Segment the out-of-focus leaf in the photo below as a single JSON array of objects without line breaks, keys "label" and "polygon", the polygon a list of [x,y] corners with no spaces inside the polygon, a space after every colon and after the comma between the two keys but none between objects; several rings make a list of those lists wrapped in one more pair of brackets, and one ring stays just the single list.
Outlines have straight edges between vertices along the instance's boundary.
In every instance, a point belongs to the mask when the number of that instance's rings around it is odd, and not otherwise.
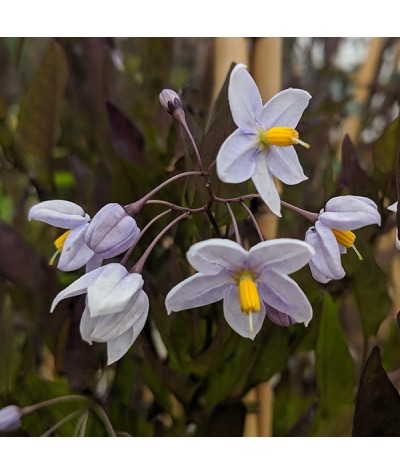
[{"label": "out-of-focus leaf", "polygon": [[368,231],[366,230],[358,230],[357,235],[361,237],[357,242],[357,248],[363,257],[362,262],[349,250],[346,256],[342,257],[343,264],[350,277],[352,286],[360,314],[365,341],[372,335],[376,334],[382,322],[386,317],[391,305],[391,301],[388,292],[387,282],[385,273],[380,269],[375,260],[371,244],[364,237]]},{"label": "out-of-focus leaf", "polygon": [[17,347],[16,343],[14,325],[12,311],[12,303],[9,296],[5,296],[3,300],[0,300],[0,332],[2,344],[0,344],[0,395],[6,395],[12,392],[17,377],[20,360],[20,353]]},{"label": "out-of-focus leaf", "polygon": [[396,171],[399,151],[400,137],[400,116],[387,127],[382,135],[376,143],[374,150],[373,157],[374,167],[373,178],[378,188],[384,196],[386,196],[393,202],[397,200],[396,181]]},{"label": "out-of-focus leaf", "polygon": [[400,395],[389,379],[381,363],[380,356],[380,349],[375,346],[366,362],[361,378],[357,394],[353,425],[353,436],[376,437],[400,437]]},{"label": "out-of-focus leaf", "polygon": [[329,294],[324,294],[323,299],[322,312],[320,320],[316,346],[316,378],[319,401],[311,435],[321,436],[331,435],[347,435],[351,422],[351,417],[353,406],[355,378],[353,361],[349,352],[340,324],[336,306]]},{"label": "out-of-focus leaf", "polygon": [[44,267],[43,262],[39,257],[23,238],[9,225],[0,221],[0,274],[10,281],[15,285],[30,289],[36,288],[45,281],[46,273]]},{"label": "out-of-focus leaf", "polygon": [[25,165],[31,177],[33,177],[42,188],[49,189],[52,184],[52,166],[51,162],[52,150],[56,142],[59,131],[59,113],[67,82],[68,70],[65,55],[61,45],[53,41],[26,95],[22,101],[19,114],[16,140],[19,148],[23,152]]},{"label": "out-of-focus leaf", "polygon": [[146,164],[143,153],[145,145],[144,138],[141,132],[133,122],[115,105],[111,101],[106,101],[106,109],[111,127],[113,147],[117,155],[123,158],[131,160],[138,165],[143,166]]},{"label": "out-of-focus leaf", "polygon": [[238,400],[239,401],[226,402],[216,407],[209,417],[203,419],[203,423],[199,427],[196,436],[217,437],[239,437],[243,435],[243,431],[246,413],[246,408],[242,401]]},{"label": "out-of-focus leaf", "polygon": [[338,178],[338,185],[347,189],[349,194],[364,196],[371,198],[374,202],[378,202],[378,194],[375,183],[360,165],[355,148],[349,136],[346,134],[343,140],[342,147],[342,165],[340,174]]}]

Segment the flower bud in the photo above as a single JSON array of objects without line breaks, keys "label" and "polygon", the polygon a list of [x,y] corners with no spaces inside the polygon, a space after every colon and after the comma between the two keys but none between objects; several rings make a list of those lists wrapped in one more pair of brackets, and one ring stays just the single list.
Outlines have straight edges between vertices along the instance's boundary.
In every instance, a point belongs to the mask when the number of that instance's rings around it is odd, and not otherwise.
[{"label": "flower bud", "polygon": [[10,405],[0,409],[0,431],[7,432],[15,431],[20,428],[21,424],[21,410],[18,406],[14,405]]},{"label": "flower bud", "polygon": [[94,216],[87,229],[85,237],[85,241],[87,246],[94,251],[97,256],[104,259],[115,257],[130,248],[138,238],[140,231],[136,223],[135,219],[128,215],[125,209],[120,204],[114,203],[110,203],[105,206]]},{"label": "flower bud", "polygon": [[159,99],[161,104],[164,109],[171,114],[172,114],[173,116],[177,109],[182,109],[182,103],[178,94],[174,91],[170,89],[165,89],[160,92]]}]

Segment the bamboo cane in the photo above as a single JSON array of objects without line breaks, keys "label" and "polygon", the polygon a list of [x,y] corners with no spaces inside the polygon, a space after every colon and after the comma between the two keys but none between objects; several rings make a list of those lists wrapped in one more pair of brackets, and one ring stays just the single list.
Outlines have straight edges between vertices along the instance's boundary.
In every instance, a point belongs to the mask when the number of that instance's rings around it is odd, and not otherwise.
[{"label": "bamboo cane", "polygon": [[[362,112],[370,96],[371,90],[371,86],[377,74],[381,62],[382,54],[385,44],[386,39],[381,37],[374,37],[376,38],[371,38],[366,58],[362,65],[359,68],[356,74],[353,82],[354,86],[354,93],[353,98],[356,106],[355,111],[348,116],[344,122],[343,127],[343,137],[346,132],[355,144],[358,140],[362,122]],[[339,152],[338,156],[340,161],[341,157]]]},{"label": "bamboo cane", "polygon": [[249,47],[247,38],[239,37],[229,37],[225,38],[216,38],[214,41],[214,80],[212,102],[214,102],[224,82],[232,62],[241,63],[248,65],[249,59]]},{"label": "bamboo cane", "polygon": [[[255,41],[253,57],[253,76],[259,88],[264,103],[282,89],[282,38],[260,38]],[[258,431],[258,436],[272,436],[273,408],[273,390],[272,383],[268,381],[257,386],[256,393],[259,408],[257,421]],[[264,207],[261,212],[258,213],[257,220],[263,235],[267,240],[276,237],[278,225],[278,218]],[[279,182],[275,182],[279,192],[281,187]]]}]

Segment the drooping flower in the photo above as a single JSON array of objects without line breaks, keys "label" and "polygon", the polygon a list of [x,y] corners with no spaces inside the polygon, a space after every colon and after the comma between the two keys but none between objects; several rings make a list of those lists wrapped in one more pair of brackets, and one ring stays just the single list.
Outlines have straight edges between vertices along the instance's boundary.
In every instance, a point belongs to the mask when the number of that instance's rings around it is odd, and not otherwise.
[{"label": "drooping flower", "polygon": [[147,318],[149,307],[149,301],[146,293],[142,290],[143,284],[143,277],[137,273],[129,273],[124,266],[116,263],[111,263],[87,273],[78,279],[57,295],[53,301],[51,308],[51,313],[61,300],[86,293],[86,305],[82,317],[80,327],[82,338],[89,343],[96,342],[107,342],[108,365],[120,359],[129,349],[136,339],[143,328]]},{"label": "drooping flower", "polygon": [[98,211],[91,221],[86,231],[85,238],[85,242],[88,247],[94,251],[96,255],[103,259],[115,257],[130,248],[136,241],[140,233],[139,229],[134,218],[126,212],[124,207],[117,203],[109,203]]},{"label": "drooping flower", "polygon": [[33,206],[30,210],[28,216],[29,220],[38,220],[63,229],[67,229],[67,231],[54,241],[56,252],[50,262],[51,265],[59,254],[60,256],[57,267],[63,271],[72,271],[78,269],[86,264],[95,266],[94,262],[98,260],[93,251],[85,243],[85,235],[91,217],[78,205],[72,202],[64,200],[48,200]]},{"label": "drooping flower", "polygon": [[[398,202],[396,202],[394,203],[388,207],[389,210],[394,212],[397,213],[397,208]],[[399,251],[400,249],[400,241],[398,237],[398,233],[396,229],[396,247]]]},{"label": "drooping flower", "polygon": [[370,224],[381,224],[381,217],[377,210],[376,204],[368,198],[357,196],[349,195],[336,197],[329,200],[321,211],[313,227],[309,228],[306,233],[305,241],[312,245],[316,251],[315,255],[309,263],[312,274],[315,279],[322,283],[326,283],[332,280],[341,280],[346,274],[341,262],[341,254],[346,253],[348,248],[352,247],[360,259],[362,259],[354,244],[356,237],[352,230],[354,230]]},{"label": "drooping flower", "polygon": [[10,405],[0,409],[0,432],[7,432],[14,431],[21,427],[21,423],[22,413],[21,408],[15,405]]},{"label": "drooping flower", "polygon": [[293,185],[307,179],[304,173],[293,145],[299,144],[309,149],[309,145],[299,139],[299,134],[295,129],[311,97],[309,93],[303,90],[290,88],[280,92],[263,105],[257,86],[244,65],[238,64],[231,72],[228,93],[228,97],[233,120],[239,128],[228,137],[219,150],[216,161],[218,175],[221,180],[228,183],[239,183],[251,178],[258,192],[263,200],[276,215],[281,216],[280,212],[281,202],[272,177],[277,178],[286,184]]},{"label": "drooping flower", "polygon": [[276,324],[286,326],[294,322],[308,324],[312,316],[312,308],[307,298],[296,282],[287,275],[299,269],[309,262],[314,254],[313,248],[305,242],[293,239],[275,239],[259,243],[247,251],[237,243],[226,239],[211,239],[192,245],[187,254],[188,261],[198,272],[177,285],[166,296],[166,306],[168,313],[210,304],[223,299],[224,315],[229,325],[242,336],[253,339],[260,330],[266,314]]}]

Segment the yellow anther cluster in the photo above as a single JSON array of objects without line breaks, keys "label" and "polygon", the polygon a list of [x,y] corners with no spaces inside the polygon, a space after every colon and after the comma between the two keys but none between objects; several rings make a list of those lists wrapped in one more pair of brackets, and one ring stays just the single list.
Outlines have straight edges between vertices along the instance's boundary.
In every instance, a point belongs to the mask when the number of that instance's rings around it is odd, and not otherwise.
[{"label": "yellow anther cluster", "polygon": [[263,147],[267,147],[271,145],[280,146],[290,146],[296,144],[300,144],[306,148],[310,148],[309,144],[304,142],[299,139],[299,134],[296,130],[289,127],[273,127],[265,131],[265,130],[260,131],[258,138],[259,142]]},{"label": "yellow anther cluster", "polygon": [[59,254],[61,254],[65,241],[71,231],[72,230],[67,230],[67,231],[57,238],[54,242],[55,248],[56,246],[56,251],[52,257],[49,262],[49,265],[53,265],[56,258]]},{"label": "yellow anther cluster", "polygon": [[333,232],[338,243],[347,248],[352,247],[355,241],[356,237],[356,235],[351,231],[340,230],[333,228],[331,228],[332,232]]},{"label": "yellow anther cluster", "polygon": [[255,313],[260,311],[260,300],[258,292],[257,287],[252,278],[249,274],[243,273],[240,278],[239,283],[239,298],[241,310],[244,315],[248,315],[251,313]]}]

